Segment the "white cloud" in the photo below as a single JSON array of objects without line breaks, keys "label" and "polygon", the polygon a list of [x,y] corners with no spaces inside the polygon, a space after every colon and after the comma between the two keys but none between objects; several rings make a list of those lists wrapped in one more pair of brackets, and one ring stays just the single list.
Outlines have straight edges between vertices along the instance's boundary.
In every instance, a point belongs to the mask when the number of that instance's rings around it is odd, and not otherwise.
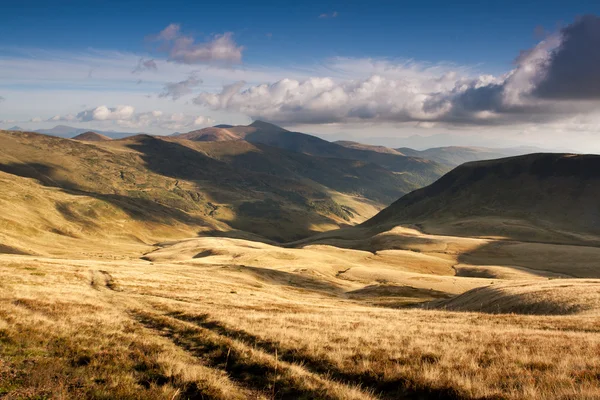
[{"label": "white cloud", "polygon": [[229,32],[212,36],[209,41],[197,43],[193,37],[183,34],[179,24],[170,24],[156,36],[156,39],[161,45],[158,50],[167,52],[169,61],[186,64],[200,64],[207,63],[230,64],[241,63],[243,47],[237,45],[233,39],[233,33]]},{"label": "white cloud", "polygon": [[214,120],[211,119],[207,117],[201,116],[200,116],[195,119],[193,124],[197,126],[205,126],[214,123]]},{"label": "white cloud", "polygon": [[339,15],[337,11],[334,11],[330,13],[323,13],[319,15],[320,20],[321,19],[330,18],[335,18]]},{"label": "white cloud", "polygon": [[[54,122],[61,121],[78,122],[82,123],[91,122],[102,124],[103,127],[115,127],[140,130],[151,128],[165,130],[178,130],[191,129],[200,125],[205,126],[212,124],[214,120],[205,116],[191,115],[180,112],[174,113],[165,113],[159,110],[155,110],[146,112],[135,112],[135,107],[128,105],[121,105],[114,107],[109,107],[102,105],[97,107],[85,110],[78,113],[74,116],[70,114],[63,116],[56,115],[48,120]],[[40,120],[31,122],[41,122],[41,118]]]},{"label": "white cloud", "polygon": [[37,123],[38,122],[42,122],[42,119],[39,117],[33,117],[35,118],[31,118],[29,122],[33,122]]},{"label": "white cloud", "polygon": [[185,80],[178,82],[170,82],[166,83],[162,91],[158,97],[165,98],[171,97],[174,101],[186,95],[191,94],[193,89],[201,84],[202,80],[198,79],[193,73]]},{"label": "white cloud", "polygon": [[92,109],[87,110],[77,113],[76,119],[83,122],[96,121],[104,121],[108,120],[117,121],[129,120],[133,117],[135,110],[134,106],[124,105],[119,105],[116,107],[112,108],[102,105]]},{"label": "white cloud", "polygon": [[424,76],[418,80],[410,81],[401,78],[393,79],[377,75],[373,75],[366,79],[343,81],[339,82],[331,78],[311,78],[301,81],[293,79],[283,79],[272,84],[255,85],[244,89],[244,81],[223,87],[220,93],[202,93],[194,99],[195,103],[215,110],[224,109],[243,113],[258,119],[264,119],[278,123],[288,124],[311,123],[315,124],[356,122],[370,120],[403,122],[408,121],[435,121],[441,119],[447,111],[444,107],[427,111],[425,105],[430,96],[429,90],[450,85],[444,81],[444,76],[432,78]]},{"label": "white cloud", "polygon": [[[482,75],[474,77],[464,68],[453,69],[451,65],[430,66],[409,61],[394,65],[384,61],[363,60],[352,62],[344,67],[344,59],[338,60],[341,66],[333,64],[330,71],[339,75],[348,74],[348,79],[336,79],[332,77],[313,77],[302,80],[287,78],[273,82],[247,86],[242,82],[223,86],[221,93],[205,92],[194,98],[194,103],[216,110],[225,110],[243,113],[251,117],[283,124],[311,124],[377,122],[432,122],[457,125],[500,126],[528,123],[548,123],[581,113],[594,113],[600,107],[600,18],[588,16],[578,20],[519,56],[513,70],[501,76]],[[370,72],[369,77],[356,79],[356,72]],[[561,100],[580,100],[568,102]]]},{"label": "white cloud", "polygon": [[180,25],[178,24],[170,24],[164,29],[160,32],[157,38],[159,40],[170,41],[174,40],[178,37],[180,36]]}]

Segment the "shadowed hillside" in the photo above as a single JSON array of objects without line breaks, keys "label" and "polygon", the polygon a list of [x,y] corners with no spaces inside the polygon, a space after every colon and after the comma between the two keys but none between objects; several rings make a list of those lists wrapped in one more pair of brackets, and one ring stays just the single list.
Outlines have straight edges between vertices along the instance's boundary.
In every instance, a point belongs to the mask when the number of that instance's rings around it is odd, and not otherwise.
[{"label": "shadowed hillside", "polygon": [[361,143],[353,141],[338,140],[333,143],[349,148],[363,150],[369,150],[383,153],[401,155],[414,156],[409,154],[404,154],[394,149],[383,146],[371,145]]},{"label": "shadowed hillside", "polygon": [[535,241],[585,242],[590,241],[596,243],[600,230],[600,156],[590,155],[547,154],[541,153],[496,160],[468,163],[458,167],[431,185],[406,195],[365,223],[364,227],[377,227],[381,229],[402,224],[417,224],[430,232],[443,232],[467,236],[500,236]]},{"label": "shadowed hillside", "polygon": [[494,313],[507,313],[539,315],[600,314],[600,293],[597,280],[553,280],[545,282],[533,282],[529,281],[489,286],[474,289],[451,299],[433,302],[426,307],[457,311],[464,311]]},{"label": "shadowed hillside", "polygon": [[351,148],[327,141],[314,136],[296,132],[292,132],[272,124],[261,121],[256,121],[249,125],[224,128],[207,128],[185,134],[176,135],[175,137],[199,141],[243,140],[255,144],[262,144],[298,153],[320,157],[352,160],[376,164],[391,171],[403,174],[406,181],[414,185],[421,186],[428,184],[448,170],[447,166],[422,158],[410,157],[394,152],[382,152],[376,149],[366,148]]},{"label": "shadowed hillside", "polygon": [[[241,230],[277,241],[294,240],[316,232],[362,222],[397,197],[416,188],[414,183],[378,165],[354,160],[317,157],[244,141],[228,142],[194,142],[186,140],[139,135],[119,140],[101,140],[93,133],[83,135],[76,141],[32,133],[2,132],[0,136],[0,171],[5,189],[0,196],[8,208],[29,218],[18,218],[2,214],[3,220],[12,219],[2,234],[14,238],[6,246],[25,252],[35,252],[34,246],[25,251],[22,246],[38,237],[56,236],[70,241],[96,234],[100,237],[113,235],[129,236],[143,243],[173,237],[193,236],[199,231],[222,231]],[[122,235],[117,227],[124,212],[126,224],[135,223]],[[30,231],[34,232],[23,237],[22,232]]]},{"label": "shadowed hillside", "polygon": [[242,140],[241,136],[224,127],[214,126],[216,127],[211,127],[189,132],[184,134],[180,134],[172,135],[174,137],[189,140],[199,141],[203,142],[204,141],[208,142],[213,141],[217,142],[226,141],[231,141]]}]

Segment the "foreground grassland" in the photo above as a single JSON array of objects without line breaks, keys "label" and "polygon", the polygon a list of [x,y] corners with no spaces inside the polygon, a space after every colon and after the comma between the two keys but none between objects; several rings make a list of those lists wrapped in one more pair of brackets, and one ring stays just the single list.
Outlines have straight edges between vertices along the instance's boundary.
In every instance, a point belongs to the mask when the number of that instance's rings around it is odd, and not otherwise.
[{"label": "foreground grassland", "polygon": [[[556,310],[552,302],[573,301],[581,306],[566,308],[556,316],[482,313],[376,307],[369,300],[369,286],[351,277],[328,275],[328,268],[299,269],[294,265],[306,263],[316,249],[281,249],[270,255],[286,267],[252,266],[248,242],[225,239],[220,251],[197,258],[165,261],[168,247],[158,250],[165,260],[98,261],[10,255],[0,255],[0,398],[7,399],[35,398],[158,399],[311,399],[473,398],[482,399],[600,399],[600,330],[599,317],[600,281],[589,279],[494,280],[485,287],[497,296],[529,296],[529,300]],[[447,302],[447,308],[461,309],[470,300],[440,295],[436,302]],[[411,292],[395,294],[397,300],[423,301],[436,295]],[[323,261],[343,251],[321,247]],[[350,250],[337,259],[363,257],[362,252]],[[588,297],[582,304],[568,295],[581,296],[581,286]],[[382,290],[400,286],[386,285],[376,295],[381,302]],[[352,295],[363,285],[362,296]],[[477,299],[477,292],[463,294]],[[518,289],[526,282],[529,290]],[[248,260],[247,265],[234,259]]]}]

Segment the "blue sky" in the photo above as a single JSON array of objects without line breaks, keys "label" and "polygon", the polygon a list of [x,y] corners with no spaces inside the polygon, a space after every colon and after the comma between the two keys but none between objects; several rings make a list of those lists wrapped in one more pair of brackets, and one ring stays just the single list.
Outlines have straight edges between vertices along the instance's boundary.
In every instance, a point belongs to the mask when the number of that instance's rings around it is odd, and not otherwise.
[{"label": "blue sky", "polygon": [[[579,16],[600,14],[600,1],[467,1],[456,3],[445,1],[328,1],[280,2],[219,1],[215,2],[121,0],[23,0],[3,3],[0,39],[0,127],[17,124],[26,128],[45,127],[57,122],[94,127],[167,133],[171,129],[200,127],[190,121],[244,123],[256,117],[323,134],[363,135],[366,128],[375,135],[399,135],[471,132],[527,137],[527,143],[542,140],[535,132],[543,124],[564,132],[568,119],[589,140],[596,127],[590,104],[564,113],[564,119],[544,118],[550,106],[548,98],[534,98],[536,114],[528,118],[513,109],[517,103],[506,104],[507,98],[515,92],[518,78],[521,92],[529,90],[528,110],[533,110],[532,89],[527,83],[540,84],[544,70],[535,76],[526,75],[527,65],[549,61],[566,40],[565,28],[577,25]],[[499,85],[506,101],[502,106],[478,97],[492,92]],[[522,51],[546,51],[530,60],[517,60]],[[110,111],[85,117],[76,114],[102,106]],[[131,107],[132,113],[111,113],[119,106]],[[232,85],[237,91],[232,97],[223,89]],[[596,44],[594,34],[580,39]],[[175,33],[169,39],[165,31],[170,25]],[[143,119],[153,112],[161,117]],[[514,71],[520,72],[516,78],[507,77]],[[597,21],[586,21],[587,26],[594,27]],[[540,113],[539,102],[548,103]],[[492,104],[487,110],[480,104]]]},{"label": "blue sky", "polygon": [[[248,49],[246,57],[248,62],[304,63],[332,56],[357,57],[401,57],[433,62],[447,61],[465,64],[486,64],[492,69],[505,69],[511,64],[518,50],[531,47],[536,41],[535,30],[539,25],[550,31],[580,15],[600,12],[600,1],[466,1],[458,3],[435,0],[403,1],[315,1],[293,2],[271,1],[231,1],[199,2],[178,0],[162,1],[127,0],[119,1],[95,0],[20,0],[4,4],[0,36],[15,46],[69,49],[74,50],[89,48],[114,49],[135,52],[145,52],[144,37],[173,22],[181,24],[188,31],[200,36],[230,31],[235,33],[238,42]],[[335,18],[318,18],[319,14],[339,13]]]}]

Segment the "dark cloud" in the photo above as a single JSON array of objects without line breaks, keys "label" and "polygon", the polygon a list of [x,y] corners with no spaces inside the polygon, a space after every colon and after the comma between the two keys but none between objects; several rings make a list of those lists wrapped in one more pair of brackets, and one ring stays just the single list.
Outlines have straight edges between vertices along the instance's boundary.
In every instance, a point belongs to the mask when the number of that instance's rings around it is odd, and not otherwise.
[{"label": "dark cloud", "polygon": [[156,62],[152,59],[148,59],[140,58],[137,65],[132,71],[133,74],[139,74],[145,71],[156,71],[158,70]]},{"label": "dark cloud", "polygon": [[198,79],[195,75],[190,75],[187,79],[179,82],[172,82],[166,83],[162,91],[159,95],[159,97],[164,98],[172,98],[174,101],[184,96],[192,93],[193,89],[201,84],[202,80]]},{"label": "dark cloud", "polygon": [[600,16],[588,15],[580,18],[574,23],[561,30],[562,39],[561,44],[551,54],[547,67],[545,77],[534,91],[534,95],[541,98],[572,100],[600,99]]}]

